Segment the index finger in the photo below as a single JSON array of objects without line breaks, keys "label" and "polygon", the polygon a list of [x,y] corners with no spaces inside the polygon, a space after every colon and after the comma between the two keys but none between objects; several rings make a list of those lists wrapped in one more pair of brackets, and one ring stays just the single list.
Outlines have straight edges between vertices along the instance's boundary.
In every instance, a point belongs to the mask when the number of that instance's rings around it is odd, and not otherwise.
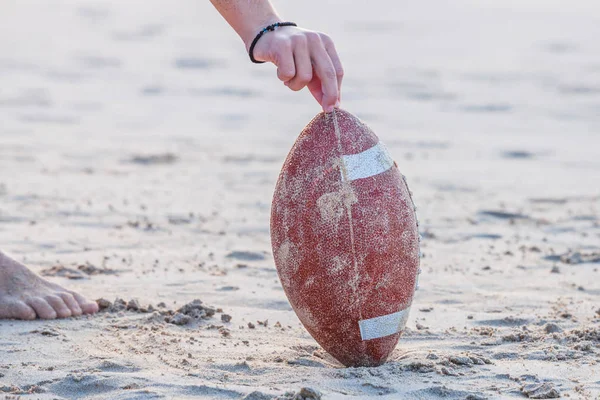
[{"label": "index finger", "polygon": [[317,75],[321,81],[323,96],[321,104],[325,112],[332,112],[339,95],[337,78],[335,69],[332,60],[320,41],[319,40],[319,45],[312,46],[311,55],[313,66]]},{"label": "index finger", "polygon": [[334,44],[332,40],[327,36],[322,39],[324,44],[326,52],[327,52],[333,64],[335,71],[337,80],[338,88],[338,101],[342,100],[341,99],[341,89],[344,72],[341,61],[338,55]]}]

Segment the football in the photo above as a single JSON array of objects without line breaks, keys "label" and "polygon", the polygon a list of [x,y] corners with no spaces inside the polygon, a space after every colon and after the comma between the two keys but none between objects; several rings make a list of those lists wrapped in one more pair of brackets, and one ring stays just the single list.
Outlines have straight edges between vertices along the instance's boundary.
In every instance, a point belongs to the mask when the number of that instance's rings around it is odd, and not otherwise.
[{"label": "football", "polygon": [[283,288],[295,312],[306,329],[322,347],[345,366],[376,366],[384,363],[395,347],[405,326],[417,284],[420,258],[418,224],[415,207],[405,179],[388,151],[369,127],[346,110],[337,109],[330,113],[320,113],[303,130],[286,158],[275,189],[271,214],[271,236],[274,259]]}]

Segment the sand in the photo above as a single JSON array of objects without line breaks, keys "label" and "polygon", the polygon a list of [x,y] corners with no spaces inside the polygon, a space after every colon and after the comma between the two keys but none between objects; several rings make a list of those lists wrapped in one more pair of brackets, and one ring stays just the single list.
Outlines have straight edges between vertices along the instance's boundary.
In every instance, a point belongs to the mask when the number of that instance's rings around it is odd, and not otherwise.
[{"label": "sand", "polygon": [[386,144],[413,191],[421,226],[424,271],[405,333],[389,362],[378,368],[343,368],[329,357],[303,329],[281,290],[270,249],[269,226],[270,202],[279,169],[298,132],[320,110],[307,92],[293,93],[276,80],[273,66],[250,64],[239,40],[205,1],[71,1],[8,1],[0,10],[0,242],[2,249],[52,280],[111,305],[96,316],[56,321],[0,321],[0,398],[116,399],[187,398],[223,399],[316,398],[345,398],[422,399],[545,398],[556,396],[591,399],[600,397],[600,90],[600,11],[596,1],[496,1],[352,2],[332,1],[277,2],[284,17],[305,26],[325,30],[335,39],[346,69],[342,106],[367,122]]}]

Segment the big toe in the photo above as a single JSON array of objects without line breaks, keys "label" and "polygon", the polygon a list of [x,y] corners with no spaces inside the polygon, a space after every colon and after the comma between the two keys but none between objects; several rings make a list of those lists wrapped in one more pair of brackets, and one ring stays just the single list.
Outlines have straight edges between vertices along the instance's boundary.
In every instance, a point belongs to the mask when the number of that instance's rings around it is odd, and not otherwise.
[{"label": "big toe", "polygon": [[0,318],[6,318],[24,320],[32,320],[37,317],[36,313],[33,308],[21,301],[0,301]]}]

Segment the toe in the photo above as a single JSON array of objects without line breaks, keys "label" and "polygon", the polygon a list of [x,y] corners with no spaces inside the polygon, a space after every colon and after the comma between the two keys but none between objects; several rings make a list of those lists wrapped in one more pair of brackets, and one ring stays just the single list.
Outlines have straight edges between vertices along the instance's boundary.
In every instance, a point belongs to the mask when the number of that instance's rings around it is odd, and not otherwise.
[{"label": "toe", "polygon": [[6,318],[11,319],[28,320],[32,320],[37,317],[36,313],[33,308],[21,301],[15,300],[10,300],[6,301],[0,301],[0,319]]},{"label": "toe", "polygon": [[20,301],[15,304],[13,311],[13,318],[25,320],[32,320],[36,319],[37,315],[33,308],[21,301]]},{"label": "toe", "polygon": [[81,309],[84,314],[92,314],[96,313],[99,309],[98,304],[95,302],[87,300],[86,298],[79,294],[75,292],[70,292],[78,303]]},{"label": "toe", "polygon": [[36,313],[40,318],[45,319],[57,319],[57,314],[53,307],[44,299],[39,297],[35,297],[28,299],[27,303]]},{"label": "toe", "polygon": [[71,310],[67,306],[62,298],[56,295],[49,295],[45,297],[45,298],[55,311],[58,318],[66,318],[72,316]]},{"label": "toe", "polygon": [[78,302],[75,300],[74,296],[69,293],[60,293],[60,297],[62,298],[66,305],[70,310],[72,315],[74,316],[78,316],[82,314],[82,312],[81,307],[80,307]]}]

